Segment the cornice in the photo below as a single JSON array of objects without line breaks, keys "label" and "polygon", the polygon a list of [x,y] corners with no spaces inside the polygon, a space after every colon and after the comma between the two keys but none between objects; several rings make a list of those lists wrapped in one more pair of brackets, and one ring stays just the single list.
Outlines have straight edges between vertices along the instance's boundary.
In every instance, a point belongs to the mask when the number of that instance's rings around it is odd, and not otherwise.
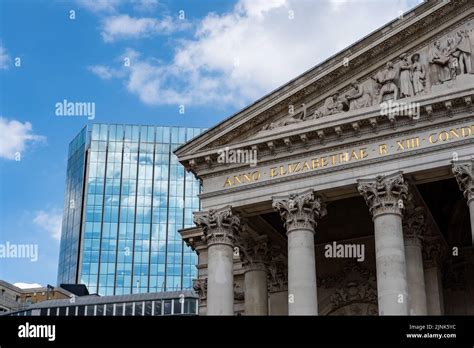
[{"label": "cornice", "polygon": [[[258,164],[280,162],[288,158],[294,158],[303,154],[307,155],[323,151],[334,150],[352,145],[367,143],[367,136],[374,135],[370,139],[382,140],[393,136],[393,131],[410,133],[411,132],[432,128],[444,120],[448,121],[465,112],[471,113],[474,96],[474,87],[467,90],[451,92],[445,95],[436,95],[424,100],[420,104],[421,114],[419,119],[415,121],[406,117],[397,117],[392,124],[386,116],[381,116],[378,108],[348,115],[344,118],[329,120],[324,124],[309,121],[307,125],[272,133],[269,137],[250,140],[233,146],[229,146],[229,149],[247,149],[258,148]],[[201,158],[202,162],[194,166],[193,171],[203,178],[207,178],[241,169],[247,170],[249,166],[244,164],[230,165],[204,162],[204,158],[209,158],[216,151],[199,154],[194,160]],[[391,129],[392,132],[382,137],[378,134]],[[338,126],[343,131],[340,136],[334,132]],[[353,123],[358,122],[359,127],[357,131],[353,129]],[[322,140],[317,134],[321,131],[326,135]],[[290,147],[284,144],[287,138],[291,139]],[[268,148],[268,143],[272,143],[273,149]],[[306,137],[306,143],[301,140],[302,136]],[[376,125],[370,123],[375,119]],[[418,124],[424,125],[414,128]]]}]

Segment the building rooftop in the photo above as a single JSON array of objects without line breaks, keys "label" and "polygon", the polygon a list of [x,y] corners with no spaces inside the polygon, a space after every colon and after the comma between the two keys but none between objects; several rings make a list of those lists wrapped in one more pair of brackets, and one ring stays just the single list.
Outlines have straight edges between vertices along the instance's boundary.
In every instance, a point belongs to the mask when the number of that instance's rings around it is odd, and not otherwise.
[{"label": "building rooftop", "polygon": [[96,294],[78,297],[74,297],[74,300],[70,299],[59,299],[43,301],[29,306],[28,309],[56,307],[75,305],[91,305],[98,304],[115,303],[137,301],[155,300],[179,298],[184,296],[186,298],[198,298],[194,291],[188,290],[182,290],[184,291],[179,291],[151,293],[143,293],[122,295],[106,296],[100,296]]}]

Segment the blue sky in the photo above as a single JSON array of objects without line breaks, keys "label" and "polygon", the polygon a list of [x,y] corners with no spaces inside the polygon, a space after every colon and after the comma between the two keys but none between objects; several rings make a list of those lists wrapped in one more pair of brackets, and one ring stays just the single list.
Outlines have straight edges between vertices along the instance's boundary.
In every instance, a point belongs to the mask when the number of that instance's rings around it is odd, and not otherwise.
[{"label": "blue sky", "polygon": [[[420,2],[416,0],[187,0],[94,0],[61,1],[33,0],[0,0],[0,244],[38,244],[38,260],[0,257],[0,279],[11,282],[55,284],[68,144],[84,125],[94,122],[209,127],[381,26]],[[95,103],[95,120],[83,116],[61,117],[55,115],[55,104],[64,101]],[[184,106],[184,113],[180,113],[180,105]]]}]

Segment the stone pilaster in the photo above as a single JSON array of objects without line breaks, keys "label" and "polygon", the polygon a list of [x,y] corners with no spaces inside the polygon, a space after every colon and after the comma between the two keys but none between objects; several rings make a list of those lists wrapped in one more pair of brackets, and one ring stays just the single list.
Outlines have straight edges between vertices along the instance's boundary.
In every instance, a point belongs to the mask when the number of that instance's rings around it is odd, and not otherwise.
[{"label": "stone pilaster", "polygon": [[358,180],[358,190],[365,200],[373,217],[375,235],[378,301],[379,315],[408,315],[408,291],[404,242],[402,224],[402,213],[408,193],[408,187],[401,172],[385,176],[378,176],[373,179]]},{"label": "stone pilaster", "polygon": [[280,198],[274,198],[273,202],[273,206],[280,214],[287,232],[288,240],[288,291],[289,315],[317,315],[318,311],[317,298],[316,273],[314,239],[314,235],[317,224],[317,220],[326,214],[326,209],[321,203],[320,198],[315,196],[313,191],[309,190],[300,194],[292,194],[288,197]]},{"label": "stone pilaster", "polygon": [[233,249],[236,233],[240,223],[239,217],[233,214],[230,205],[220,209],[214,209],[204,212],[198,212],[194,213],[194,223],[203,230],[203,238],[208,246],[208,269],[207,292],[207,315],[233,315],[234,294],[233,287],[234,282],[233,275]]},{"label": "stone pilaster", "polygon": [[406,205],[411,207],[407,210],[406,215],[403,221],[403,226],[405,250],[407,270],[407,276],[409,300],[409,315],[427,315],[427,305],[423,265],[422,246],[423,237],[426,229],[425,214],[424,208],[420,207],[415,207],[409,204]]},{"label": "stone pilaster", "polygon": [[455,161],[452,164],[452,171],[459,185],[460,189],[463,193],[467,201],[470,213],[471,227],[472,243],[474,246],[474,158],[469,159],[471,160]]}]

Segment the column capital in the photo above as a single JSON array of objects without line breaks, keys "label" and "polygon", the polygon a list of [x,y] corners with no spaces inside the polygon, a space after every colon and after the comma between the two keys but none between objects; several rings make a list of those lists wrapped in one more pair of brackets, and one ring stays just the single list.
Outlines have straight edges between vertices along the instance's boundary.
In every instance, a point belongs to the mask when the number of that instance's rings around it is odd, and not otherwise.
[{"label": "column capital", "polygon": [[239,249],[239,254],[245,271],[260,270],[266,271],[266,265],[269,261],[270,255],[269,250],[268,239],[267,235],[251,236],[253,235],[243,236],[236,236],[235,244]]},{"label": "column capital", "polygon": [[215,244],[225,244],[233,246],[235,238],[235,234],[240,225],[240,219],[238,215],[233,214],[231,206],[227,206],[217,209],[211,209],[208,211],[203,211],[195,212],[193,220],[196,225],[202,229],[203,233],[203,240],[207,242],[208,246]]},{"label": "column capital", "polygon": [[370,211],[374,218],[382,214],[396,214],[401,216],[404,206],[404,202],[408,195],[408,186],[404,179],[402,172],[397,172],[392,174],[383,176],[381,175],[371,179],[358,179],[358,191],[364,198],[368,206]]},{"label": "column capital", "polygon": [[286,197],[274,197],[272,207],[279,212],[287,232],[287,234],[294,230],[301,230],[301,229],[314,231],[317,225],[316,221],[326,215],[326,209],[320,198],[314,194],[314,190],[310,190],[297,194],[291,194]]},{"label": "column capital", "polygon": [[457,181],[460,189],[463,193],[465,197],[468,201],[468,203],[474,199],[474,158],[469,159],[471,160],[452,161],[452,170],[453,174]]},{"label": "column capital", "polygon": [[405,244],[411,244],[421,246],[424,236],[426,229],[426,213],[424,208],[420,206],[415,207],[414,205],[409,205],[406,210],[406,213],[403,220],[403,232],[404,236]]}]

